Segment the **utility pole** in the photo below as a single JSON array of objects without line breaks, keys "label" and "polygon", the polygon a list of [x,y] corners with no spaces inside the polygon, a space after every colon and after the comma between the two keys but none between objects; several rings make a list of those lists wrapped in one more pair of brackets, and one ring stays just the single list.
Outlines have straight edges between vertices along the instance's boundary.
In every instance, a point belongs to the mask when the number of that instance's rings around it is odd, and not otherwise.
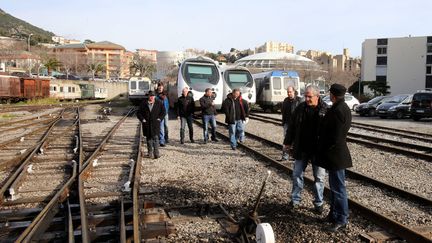
[{"label": "utility pole", "polygon": [[28,39],[28,52],[30,52],[30,39],[33,34],[29,34]]}]

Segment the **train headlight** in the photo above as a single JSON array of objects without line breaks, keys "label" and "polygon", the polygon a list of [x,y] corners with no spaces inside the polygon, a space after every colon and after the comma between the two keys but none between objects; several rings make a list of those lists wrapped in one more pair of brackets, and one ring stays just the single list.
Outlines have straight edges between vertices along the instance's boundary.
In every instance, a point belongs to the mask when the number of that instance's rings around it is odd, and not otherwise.
[{"label": "train headlight", "polygon": [[252,94],[250,92],[248,95],[249,100],[250,99],[252,98]]},{"label": "train headlight", "polygon": [[218,95],[214,92],[212,92],[212,97],[214,100],[217,96]]}]

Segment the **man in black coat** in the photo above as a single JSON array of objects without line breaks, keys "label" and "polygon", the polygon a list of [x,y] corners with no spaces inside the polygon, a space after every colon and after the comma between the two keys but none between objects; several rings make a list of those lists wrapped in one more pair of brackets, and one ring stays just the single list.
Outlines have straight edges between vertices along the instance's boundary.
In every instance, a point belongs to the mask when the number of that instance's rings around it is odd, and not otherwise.
[{"label": "man in black coat", "polygon": [[195,109],[194,100],[192,96],[190,95],[189,90],[186,86],[182,91],[182,96],[179,97],[176,105],[177,111],[177,117],[179,117],[181,126],[180,131],[180,143],[184,145],[185,130],[186,124],[187,122],[189,132],[189,136],[191,143],[194,143],[193,134],[193,127],[192,123],[193,117],[192,117]]},{"label": "man in black coat", "polygon": [[239,89],[233,89],[232,93],[228,94],[222,105],[222,108],[225,114],[225,121],[228,125],[229,133],[231,147],[234,151],[237,146],[237,141],[244,142],[244,134],[245,124],[247,123],[249,114],[249,110],[248,101],[241,99],[241,94]]},{"label": "man in black coat", "polygon": [[347,194],[345,184],[345,169],[352,166],[352,159],[346,141],[347,133],[350,128],[352,118],[350,109],[344,101],[344,96],[346,91],[345,87],[339,84],[333,84],[330,89],[330,98],[333,104],[324,117],[320,133],[319,144],[318,163],[329,172],[329,183],[331,191],[330,200],[330,212],[326,220],[334,224],[328,229],[334,232],[346,227],[349,212]]},{"label": "man in black coat", "polygon": [[304,182],[303,178],[305,170],[310,160],[312,164],[313,174],[315,182],[313,187],[314,199],[313,203],[315,212],[319,214],[323,213],[323,197],[325,173],[325,169],[317,165],[317,157],[318,138],[320,126],[327,109],[325,103],[320,99],[318,86],[310,85],[305,89],[305,102],[300,103],[295,110],[289,125],[290,128],[285,136],[284,145],[284,149],[290,152],[295,159],[292,177],[293,181],[290,207],[294,209],[299,207],[301,199],[301,194],[304,186]]},{"label": "man in black coat", "polygon": [[[287,89],[287,98],[285,98],[282,104],[281,112],[282,114],[282,125],[284,129],[284,135],[286,134],[288,129],[289,129],[289,123],[296,107],[300,104],[300,99],[297,95],[294,87],[290,85]],[[284,150],[282,152],[282,157],[280,161],[285,161],[289,159],[288,151]]]},{"label": "man in black coat", "polygon": [[218,143],[218,139],[216,137],[216,110],[214,101],[214,97],[211,89],[206,87],[205,91],[204,96],[199,99],[201,100],[199,100],[202,112],[203,129],[204,143],[207,143],[209,138],[208,133],[208,127],[210,123],[211,129],[211,140]]},{"label": "man in black coat", "polygon": [[147,139],[148,155],[150,158],[153,154],[155,159],[160,158],[159,147],[159,142],[160,126],[161,122],[164,118],[166,113],[162,102],[155,99],[155,95],[153,91],[149,91],[148,98],[143,101],[140,106],[137,112],[137,116],[142,124],[143,130],[143,134]]}]

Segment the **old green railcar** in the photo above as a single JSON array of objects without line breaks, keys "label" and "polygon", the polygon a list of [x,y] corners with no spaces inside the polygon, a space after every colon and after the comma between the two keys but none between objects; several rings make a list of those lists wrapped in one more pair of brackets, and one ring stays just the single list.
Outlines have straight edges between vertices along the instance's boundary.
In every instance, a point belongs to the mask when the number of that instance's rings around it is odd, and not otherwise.
[{"label": "old green railcar", "polygon": [[95,85],[93,84],[79,84],[81,91],[81,99],[95,99]]}]

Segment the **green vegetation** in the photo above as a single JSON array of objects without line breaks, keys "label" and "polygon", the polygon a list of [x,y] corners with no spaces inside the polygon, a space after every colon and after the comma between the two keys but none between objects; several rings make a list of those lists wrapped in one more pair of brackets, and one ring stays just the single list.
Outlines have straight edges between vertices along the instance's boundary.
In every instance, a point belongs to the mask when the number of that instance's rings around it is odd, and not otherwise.
[{"label": "green vegetation", "polygon": [[39,42],[46,43],[52,43],[51,37],[55,35],[54,33],[47,31],[35,26],[30,24],[7,13],[0,9],[0,36],[15,37],[22,39],[26,39],[30,34],[34,34],[31,38],[31,44],[33,45]]},{"label": "green vegetation", "polygon": [[7,114],[0,114],[0,119],[11,119],[19,116],[15,114],[5,113]]},{"label": "green vegetation", "polygon": [[35,99],[23,101],[16,103],[16,105],[46,105],[57,104],[61,103],[60,101],[55,98],[45,98],[41,99]]}]

